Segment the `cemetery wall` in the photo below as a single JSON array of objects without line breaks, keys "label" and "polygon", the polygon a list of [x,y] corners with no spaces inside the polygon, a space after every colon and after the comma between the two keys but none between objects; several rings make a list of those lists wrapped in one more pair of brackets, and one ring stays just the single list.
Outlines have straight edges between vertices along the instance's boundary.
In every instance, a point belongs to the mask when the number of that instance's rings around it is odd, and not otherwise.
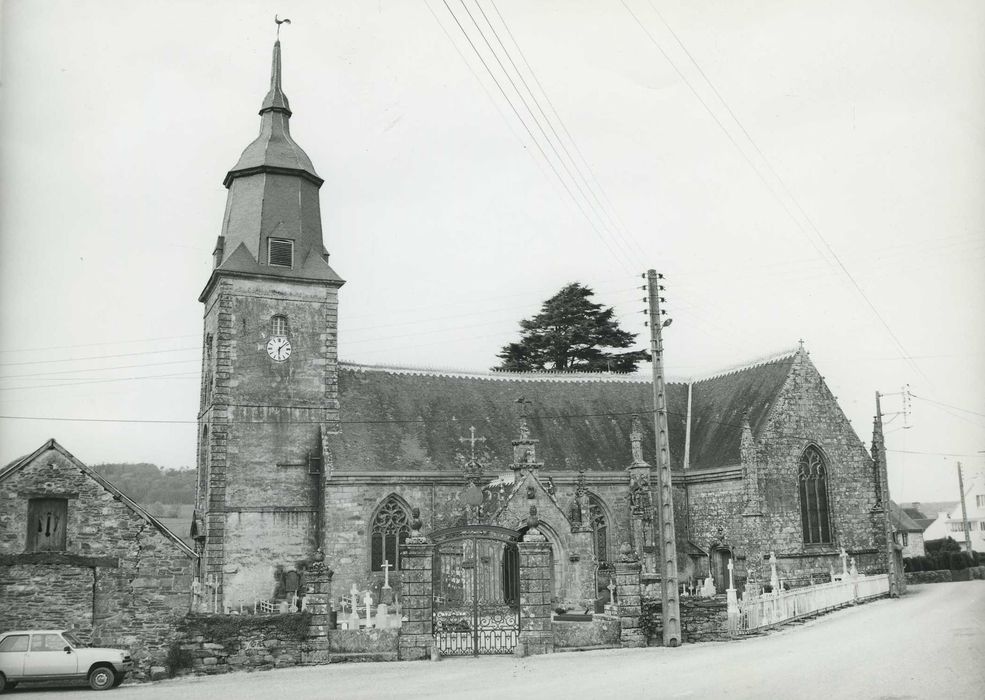
[{"label": "cemetery wall", "polygon": [[[80,468],[71,456],[57,447],[45,451],[21,468],[11,472],[0,483],[0,583],[0,628],[72,627],[99,645],[129,648],[135,662],[135,676],[146,676],[151,666],[165,656],[172,640],[177,620],[189,609],[191,583],[196,563],[195,555],[172,539]],[[67,500],[64,551],[25,552],[29,502],[33,498],[58,498]]]},{"label": "cemetery wall", "polygon": [[316,656],[308,640],[309,614],[296,613],[270,616],[189,614],[182,620],[167,663],[155,669],[154,676],[191,674],[207,675],[238,671],[263,670],[311,664],[364,661],[397,661],[399,631],[378,629],[354,630],[329,630],[328,635],[328,654]]},{"label": "cemetery wall", "polygon": [[[714,641],[727,641],[731,639],[728,628],[727,605],[724,597],[705,599],[690,598],[680,600],[681,627],[684,643],[692,643]],[[661,602],[657,599],[644,599],[642,623],[650,646],[662,645],[662,631]]]},{"label": "cemetery wall", "polygon": [[554,645],[556,650],[570,650],[613,647],[620,647],[620,633],[621,629],[619,620],[614,617],[595,616],[591,622],[563,621],[553,620]]}]

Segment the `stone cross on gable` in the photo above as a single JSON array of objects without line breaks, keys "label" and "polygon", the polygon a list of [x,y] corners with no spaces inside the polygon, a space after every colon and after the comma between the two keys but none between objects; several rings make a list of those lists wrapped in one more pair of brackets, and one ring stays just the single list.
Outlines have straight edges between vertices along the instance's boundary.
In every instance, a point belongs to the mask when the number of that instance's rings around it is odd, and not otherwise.
[{"label": "stone cross on gable", "polygon": [[632,460],[634,465],[644,465],[646,463],[643,457],[642,445],[643,435],[642,424],[639,415],[633,415],[632,420],[630,436],[632,455]]},{"label": "stone cross on gable", "polygon": [[521,440],[527,440],[531,436],[527,422],[528,414],[528,407],[532,402],[522,396],[515,400],[519,408],[520,419],[519,436]]},{"label": "stone cross on gable", "polygon": [[474,426],[470,426],[470,437],[466,438],[459,438],[460,443],[468,443],[470,446],[470,462],[474,463],[476,460],[475,447],[477,443],[486,443],[486,437],[476,437],[476,430]]}]

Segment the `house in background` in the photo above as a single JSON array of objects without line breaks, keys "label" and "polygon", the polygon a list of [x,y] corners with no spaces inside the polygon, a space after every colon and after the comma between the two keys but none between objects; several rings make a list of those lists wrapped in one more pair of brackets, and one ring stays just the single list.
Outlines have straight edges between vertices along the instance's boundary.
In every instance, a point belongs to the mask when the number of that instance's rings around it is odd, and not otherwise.
[{"label": "house in background", "polygon": [[[960,501],[922,503],[918,502],[901,504],[901,511],[923,528],[923,542],[950,537],[960,544],[963,551],[967,551],[964,535],[964,519]],[[972,551],[985,552],[985,474],[979,473],[966,479],[964,497]]]},{"label": "house in background", "polygon": [[925,556],[924,537],[924,527],[913,519],[907,512],[896,503],[891,501],[891,520],[894,541],[902,548],[903,557]]},{"label": "house in background", "polygon": [[31,454],[0,468],[0,630],[43,628],[73,629],[101,646],[129,648],[135,663],[134,675],[145,676],[153,665],[162,665],[174,637],[174,623],[188,611],[198,560],[195,551],[124,493],[51,439]]}]

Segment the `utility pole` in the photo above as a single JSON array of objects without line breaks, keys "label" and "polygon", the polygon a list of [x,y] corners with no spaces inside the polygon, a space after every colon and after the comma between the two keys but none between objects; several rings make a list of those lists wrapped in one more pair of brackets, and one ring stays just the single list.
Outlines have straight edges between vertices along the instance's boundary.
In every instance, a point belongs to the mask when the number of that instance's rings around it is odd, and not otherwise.
[{"label": "utility pole", "polygon": [[885,549],[887,572],[889,579],[889,593],[891,597],[899,597],[901,589],[899,580],[904,576],[901,569],[897,575],[895,544],[891,522],[891,502],[889,493],[888,474],[888,469],[882,421],[881,402],[881,395],[877,390],[875,394],[876,406],[876,415],[874,420],[872,454],[872,458],[876,463],[876,472],[878,480],[878,499],[883,510],[883,527],[885,538]]},{"label": "utility pole", "polygon": [[962,527],[967,551],[970,555],[973,551],[971,542],[969,525],[966,508],[965,495],[963,484],[962,466],[960,460],[957,465],[962,516]]},{"label": "utility pole", "polygon": [[662,562],[660,567],[663,635],[664,646],[677,647],[681,642],[681,632],[674,511],[663,366],[662,328],[671,323],[670,319],[664,320],[660,308],[660,303],[665,300],[659,294],[664,288],[657,283],[663,276],[651,269],[645,275],[647,281],[653,379],[654,417],[654,428],[656,444],[657,481],[659,494],[659,506],[657,514]]}]

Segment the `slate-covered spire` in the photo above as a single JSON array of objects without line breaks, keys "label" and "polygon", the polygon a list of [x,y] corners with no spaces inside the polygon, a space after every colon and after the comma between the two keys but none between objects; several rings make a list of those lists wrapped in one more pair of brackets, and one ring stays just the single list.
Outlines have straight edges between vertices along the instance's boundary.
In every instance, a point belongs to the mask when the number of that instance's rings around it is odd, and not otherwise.
[{"label": "slate-covered spire", "polygon": [[[223,182],[228,191],[221,232],[214,253],[215,273],[251,274],[321,281],[341,285],[344,281],[328,266],[328,254],[323,242],[320,212],[319,191],[323,181],[317,174],[309,157],[291,137],[289,123],[292,113],[282,86],[283,79],[281,45],[279,39],[274,44],[269,88],[259,111],[261,122],[259,135],[243,152],[235,166],[228,172]],[[214,273],[202,296],[203,300],[217,277]]]},{"label": "slate-covered spire", "polygon": [[282,89],[281,45],[279,39],[274,44],[272,63],[270,89],[264,100],[259,113],[262,115],[265,111],[272,110],[285,111],[289,117],[291,112],[288,100]]},{"label": "slate-covered spire", "polygon": [[260,168],[293,171],[320,187],[323,181],[317,174],[310,159],[290,135],[289,121],[292,114],[287,96],[283,93],[281,47],[279,40],[274,43],[271,71],[270,88],[260,108],[261,123],[260,136],[246,148],[237,163],[225,178],[224,185],[228,188],[236,177],[253,174]]}]

